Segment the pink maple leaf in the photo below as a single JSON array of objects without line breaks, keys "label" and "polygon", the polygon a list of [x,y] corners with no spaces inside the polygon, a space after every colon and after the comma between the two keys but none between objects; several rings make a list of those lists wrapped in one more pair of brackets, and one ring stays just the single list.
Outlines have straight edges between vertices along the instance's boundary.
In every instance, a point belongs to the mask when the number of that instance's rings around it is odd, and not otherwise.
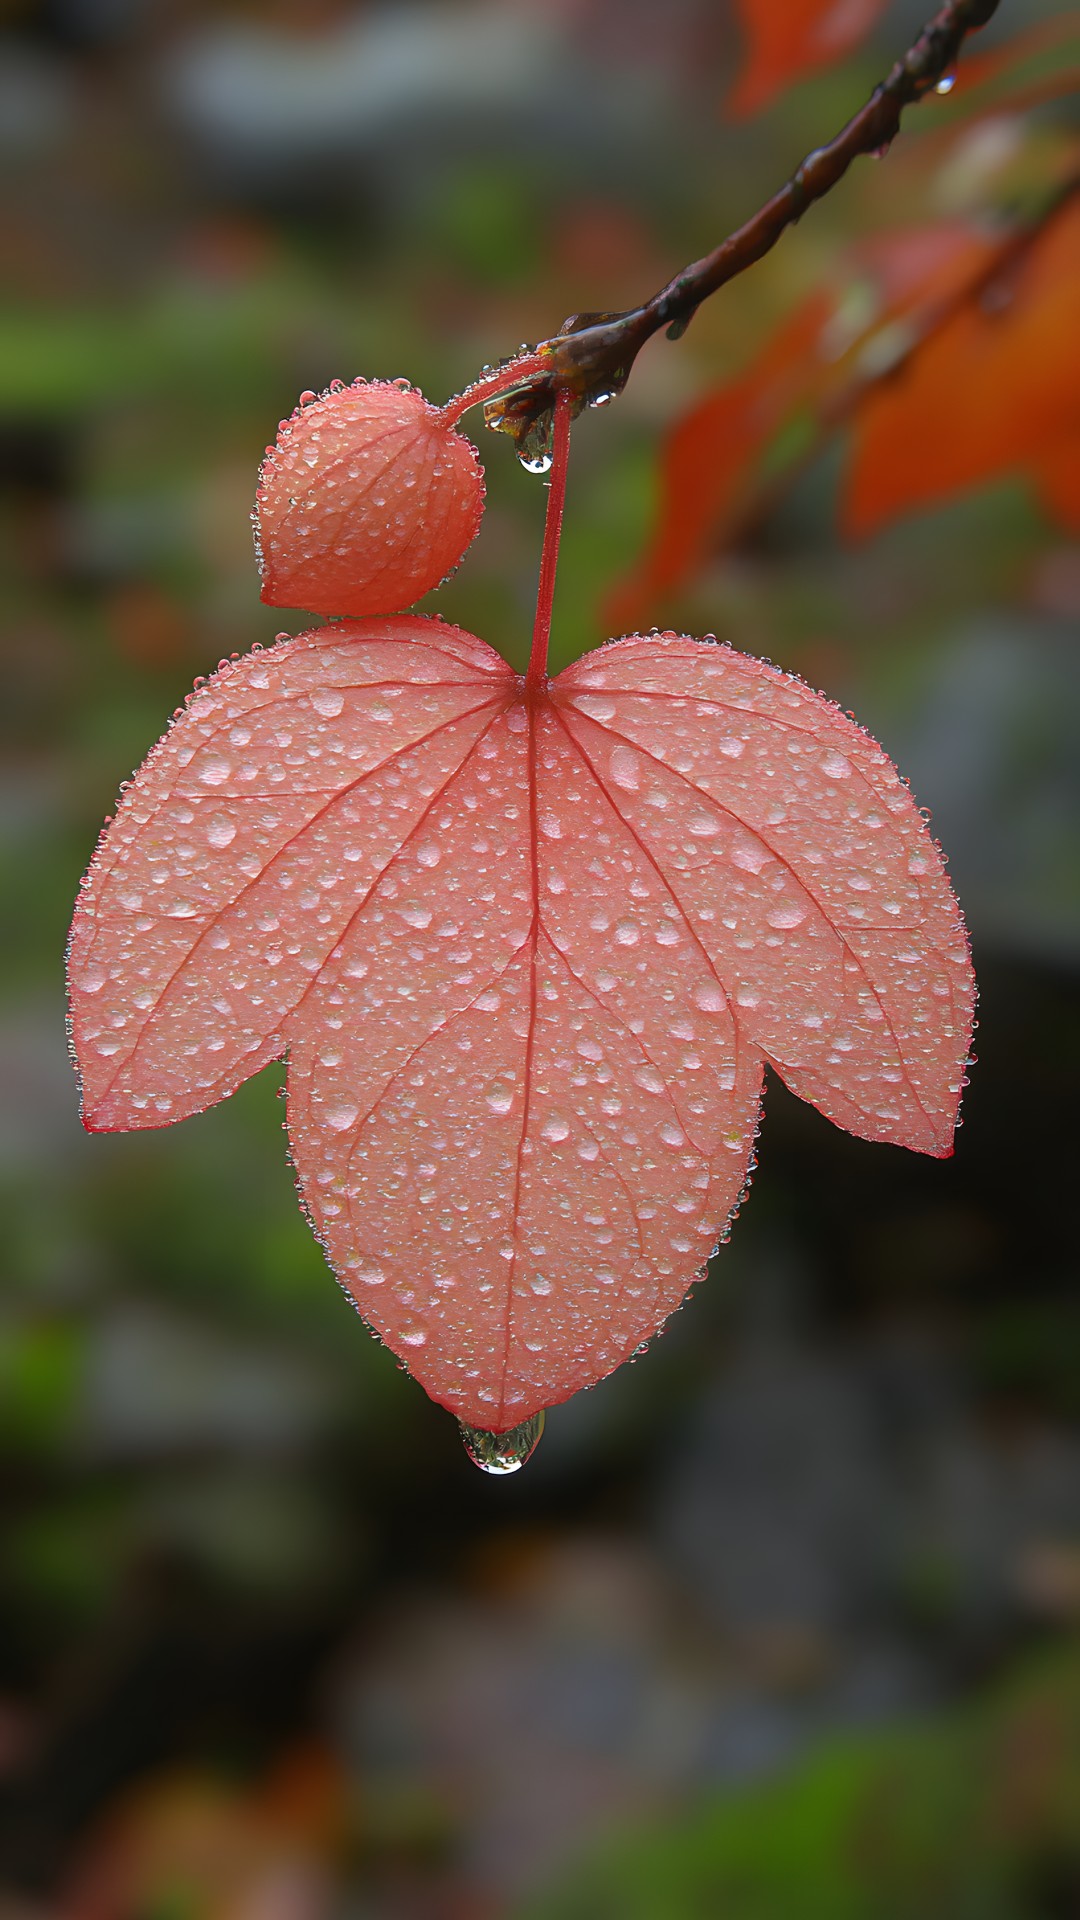
[{"label": "pink maple leaf", "polygon": [[667,634],[612,642],[548,681],[543,671],[561,491],[555,486],[535,663],[520,677],[484,641],[424,615],[341,621],[223,666],[190,700],[128,788],[96,851],[76,912],[69,957],[73,1036],[90,1130],[166,1125],[219,1101],[270,1060],[288,1057],[288,1131],[303,1200],[332,1266],[368,1321],[433,1397],[471,1425],[498,1434],[611,1372],[677,1307],[737,1208],[749,1173],[765,1063],[839,1125],[866,1138],[949,1154],[971,1028],[973,983],[962,919],[926,825],[881,747],[800,680],[725,647]]}]

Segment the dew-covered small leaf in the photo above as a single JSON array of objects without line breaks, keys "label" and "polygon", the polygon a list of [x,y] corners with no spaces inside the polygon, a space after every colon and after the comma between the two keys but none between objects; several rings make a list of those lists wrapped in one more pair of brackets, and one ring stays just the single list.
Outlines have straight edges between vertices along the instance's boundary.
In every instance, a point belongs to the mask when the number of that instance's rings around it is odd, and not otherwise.
[{"label": "dew-covered small leaf", "polygon": [[414,389],[396,383],[359,380],[301,404],[281,427],[274,447],[268,449],[260,473],[254,521],[264,603],[333,614],[368,615],[389,613],[411,605],[457,566],[478,530],[483,508],[483,478],[475,446],[442,419],[439,410]]}]

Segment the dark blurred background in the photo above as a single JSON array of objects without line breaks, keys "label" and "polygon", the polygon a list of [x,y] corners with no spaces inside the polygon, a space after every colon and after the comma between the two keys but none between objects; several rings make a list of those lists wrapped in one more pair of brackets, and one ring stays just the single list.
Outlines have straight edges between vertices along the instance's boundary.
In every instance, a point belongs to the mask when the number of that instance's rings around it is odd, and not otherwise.
[{"label": "dark blurred background", "polygon": [[[70,906],[104,814],[194,678],[283,624],[259,604],[248,522],[258,456],[301,390],[358,374],[407,375],[437,399],[576,309],[629,306],[745,216],[852,111],[920,22],[923,7],[896,0],[861,50],[738,126],[722,110],[741,52],[736,22],[717,0],[431,0],[363,7],[337,0],[7,0],[2,130],[10,186],[0,428],[6,569],[4,1285],[0,1299],[0,1910],[25,1920],[495,1920],[496,1915],[731,1916],[733,1920],[1046,1920],[1080,1913],[1080,1318],[1076,1249],[1078,806],[1075,737],[1080,556],[1009,478],[848,549],[834,535],[835,451],[806,471],[749,539],[653,617],[722,636],[804,674],[877,733],[931,810],[969,919],[982,991],[978,1053],[956,1158],[940,1163],[851,1140],[772,1083],[752,1197],[711,1278],[643,1360],[556,1412],[526,1472],[491,1481],[468,1464],[452,1424],[366,1335],[329,1275],[294,1202],[272,1069],[216,1111],[155,1135],[85,1138],[65,1046],[61,965]],[[606,636],[597,610],[648,534],[660,436],[690,399],[747,359],[854,235],[954,210],[958,180],[903,168],[867,162],[763,264],[710,305],[681,344],[652,343],[621,402],[579,425],[556,617],[557,664]],[[524,661],[544,496],[501,439],[483,434],[490,508],[467,567],[428,603]],[[990,41],[1055,9],[1006,1]]]}]

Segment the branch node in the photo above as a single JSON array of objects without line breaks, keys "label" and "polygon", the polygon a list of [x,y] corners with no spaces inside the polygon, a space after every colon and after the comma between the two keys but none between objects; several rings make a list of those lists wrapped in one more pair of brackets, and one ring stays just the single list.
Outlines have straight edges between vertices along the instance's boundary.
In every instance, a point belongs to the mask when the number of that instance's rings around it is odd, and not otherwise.
[{"label": "branch node", "polygon": [[681,338],[701,303],[764,256],[813,203],[828,194],[861,154],[884,158],[899,131],[903,111],[951,78],[966,35],[990,21],[1000,0],[947,0],[863,107],[832,142],[808,154],[785,186],[711,253],[686,267],[644,305],[621,313],[582,313],[569,316],[557,334],[513,364],[523,374],[514,392],[496,391],[496,380],[473,390],[468,405],[484,399],[486,425],[513,438],[519,459],[530,471],[543,472],[550,468],[554,412],[558,395],[568,396],[571,418],[587,407],[605,406],[624,389],[641,346],[662,328],[671,341]]}]

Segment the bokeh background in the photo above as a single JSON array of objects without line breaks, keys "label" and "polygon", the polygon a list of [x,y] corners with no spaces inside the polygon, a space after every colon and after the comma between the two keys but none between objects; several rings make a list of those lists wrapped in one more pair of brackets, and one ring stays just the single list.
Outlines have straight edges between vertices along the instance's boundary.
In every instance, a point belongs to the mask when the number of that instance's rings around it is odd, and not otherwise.
[{"label": "bokeh background", "polygon": [[[737,124],[723,110],[742,53],[736,20],[715,0],[422,0],[366,7],[335,0],[7,0],[1,117],[10,191],[0,442],[5,487],[3,1283],[0,1308],[0,1909],[28,1920],[475,1920],[731,1915],[731,1920],[1040,1920],[1080,1914],[1080,1290],[1077,1271],[1077,650],[1080,556],[1013,475],[849,547],[835,533],[836,446],[807,467],[749,532],[651,617],[724,637],[806,675],[878,734],[931,810],[969,918],[982,990],[978,1056],[956,1158],[938,1163],[849,1139],[772,1083],[752,1198],[714,1272],[643,1360],[558,1411],[525,1473],[492,1481],[468,1464],[452,1424],[366,1335],[325,1268],[293,1199],[272,1069],[216,1111],[159,1134],[85,1138],[65,1046],[61,963],[71,902],[103,815],[195,676],[289,624],[259,605],[248,522],[258,456],[300,391],[360,373],[409,376],[437,399],[576,309],[629,306],[744,217],[859,103],[923,16],[896,0],[859,51]],[[750,356],[856,235],[953,210],[958,186],[902,159],[915,128],[881,167],[868,161],[763,264],[707,307],[681,344],[652,343],[621,401],[578,426],[555,626],[559,661],[606,637],[601,607],[648,537],[662,437],[687,404]],[[483,433],[490,508],[466,568],[429,603],[524,661],[544,499],[506,441]],[[1006,0],[989,43],[1055,8]],[[1060,103],[1030,122],[1036,142],[1057,138]]]}]

